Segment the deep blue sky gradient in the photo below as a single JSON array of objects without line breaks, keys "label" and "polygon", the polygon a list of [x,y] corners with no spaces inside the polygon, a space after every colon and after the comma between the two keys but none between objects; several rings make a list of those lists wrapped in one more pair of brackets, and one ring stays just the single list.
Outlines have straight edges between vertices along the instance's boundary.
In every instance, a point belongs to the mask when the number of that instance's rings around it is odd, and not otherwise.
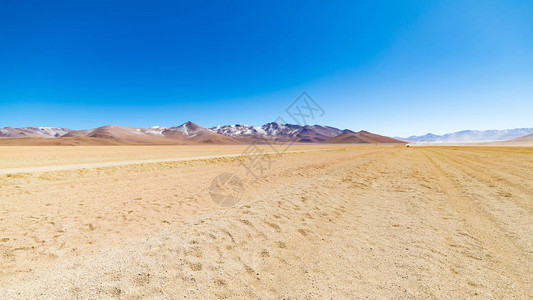
[{"label": "deep blue sky gradient", "polygon": [[0,0],[0,126],[56,126],[82,129],[111,124],[140,127],[177,125],[190,120],[204,127],[238,123],[258,125],[275,120],[302,91],[307,91],[327,112],[316,123],[357,130],[364,129],[382,134],[397,136],[428,133],[443,133],[467,129],[498,129],[533,126],[533,1],[183,1],[44,1]]}]

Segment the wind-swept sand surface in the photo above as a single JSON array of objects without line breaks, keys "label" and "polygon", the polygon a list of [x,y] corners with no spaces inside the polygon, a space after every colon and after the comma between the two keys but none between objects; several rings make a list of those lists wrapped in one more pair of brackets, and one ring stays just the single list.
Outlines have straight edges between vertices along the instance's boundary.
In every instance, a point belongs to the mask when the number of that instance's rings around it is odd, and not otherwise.
[{"label": "wind-swept sand surface", "polygon": [[[270,169],[258,180],[248,175],[234,156],[187,161],[169,161],[78,169],[0,175],[0,298],[206,298],[416,298],[533,298],[533,147],[443,147],[339,146],[323,145],[322,151],[314,146],[301,146],[297,150],[315,151],[288,153],[274,160]],[[0,148],[0,169],[15,168],[239,153],[244,148],[195,148],[200,146],[182,146],[174,155],[171,148],[128,147],[66,149],[62,155],[21,149],[19,155]],[[213,178],[223,172],[235,173],[242,179],[244,186],[243,198],[236,206],[222,209],[210,199],[209,187]]]}]

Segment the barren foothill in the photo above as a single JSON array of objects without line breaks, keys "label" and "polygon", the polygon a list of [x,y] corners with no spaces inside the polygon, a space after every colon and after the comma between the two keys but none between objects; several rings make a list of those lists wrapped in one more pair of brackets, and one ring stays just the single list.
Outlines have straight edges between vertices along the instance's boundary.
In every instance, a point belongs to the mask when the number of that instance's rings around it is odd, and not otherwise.
[{"label": "barren foothill", "polygon": [[[174,146],[0,147],[0,169],[93,164],[87,168],[0,174],[0,298],[186,298],[351,298],[355,296],[375,298],[532,298],[533,278],[533,147],[417,147],[366,145],[298,145],[290,149],[295,151],[276,158],[270,169],[259,180],[249,176],[234,155],[243,151],[246,146],[228,145],[224,146]],[[223,172],[234,173],[242,179],[245,188],[241,201],[235,206],[222,209],[211,200],[208,191],[212,178]],[[221,157],[175,161],[171,159],[214,155]],[[148,162],[107,166],[97,164],[138,161]]]}]

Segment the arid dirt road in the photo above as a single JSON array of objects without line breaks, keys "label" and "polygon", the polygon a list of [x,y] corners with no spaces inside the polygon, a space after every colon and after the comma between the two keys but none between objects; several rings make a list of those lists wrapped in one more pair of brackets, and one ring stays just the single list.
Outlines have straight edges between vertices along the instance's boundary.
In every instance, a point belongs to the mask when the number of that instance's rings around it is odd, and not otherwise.
[{"label": "arid dirt road", "polygon": [[[533,298],[533,147],[427,147],[341,146],[316,151],[286,154],[277,159],[259,180],[248,175],[235,156],[189,161],[171,161],[80,169],[0,175],[0,298],[122,298],[261,298],[265,299],[296,298],[320,299],[367,298]],[[50,153],[44,162],[36,153],[15,156],[2,147],[0,169],[80,163],[172,157],[172,153],[150,148],[112,148],[113,155],[97,155],[88,148],[74,151],[93,154],[79,159],[75,154],[62,153],[67,163]],[[234,173],[243,180],[244,191],[240,202],[233,207],[221,208],[210,199],[209,189],[212,179],[222,172]],[[222,153],[205,150],[180,148],[183,155],[198,156]],[[239,147],[222,152],[238,154]]]}]

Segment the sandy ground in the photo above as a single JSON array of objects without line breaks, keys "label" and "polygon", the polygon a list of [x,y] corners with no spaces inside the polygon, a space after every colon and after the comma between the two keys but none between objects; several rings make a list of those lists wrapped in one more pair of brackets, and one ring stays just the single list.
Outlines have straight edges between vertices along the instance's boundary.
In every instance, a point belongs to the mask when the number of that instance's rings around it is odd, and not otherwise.
[{"label": "sandy ground", "polygon": [[[288,153],[276,159],[260,180],[248,175],[235,156],[183,161],[170,161],[42,172],[7,174],[0,175],[0,298],[115,298],[128,299],[151,298],[261,298],[265,299],[306,298],[533,298],[533,147],[419,147],[341,146],[327,150],[301,147],[295,150],[316,150],[311,152]],[[175,155],[172,148],[121,147],[66,147],[59,152],[20,147],[19,154],[0,148],[0,169],[238,153],[243,148],[180,148]],[[221,208],[210,199],[209,189],[212,179],[222,172],[234,173],[243,180],[244,190],[241,201],[233,207]]]},{"label": "sandy ground", "polygon": [[[58,166],[78,164],[120,162],[139,160],[170,160],[178,158],[189,158],[192,156],[215,156],[235,154],[241,153],[249,148],[249,145],[221,145],[211,146],[207,145],[191,146],[165,146],[161,145],[155,146],[150,146],[78,146],[74,147],[64,146],[0,146],[0,170],[12,168],[30,168],[44,166]],[[315,144],[317,145],[292,144],[289,150],[294,151],[319,149],[323,149],[343,146]],[[266,151],[278,150],[278,148],[272,149],[267,146],[263,146]]]},{"label": "sandy ground", "polygon": [[[223,158],[244,157],[248,156],[241,151],[237,153],[221,154],[198,156],[192,156],[172,157],[153,159],[127,160],[104,162],[95,162],[79,164],[69,164],[51,165],[32,167],[10,168],[0,168],[0,175],[8,174],[12,175],[24,173],[45,173],[59,171],[102,168],[122,166],[145,164],[178,162],[189,161],[202,161]],[[336,149],[337,147],[328,149],[324,148],[314,149],[288,150],[284,151],[283,154],[298,153],[318,151]],[[262,151],[259,155],[279,155],[279,152],[275,151]]]}]

